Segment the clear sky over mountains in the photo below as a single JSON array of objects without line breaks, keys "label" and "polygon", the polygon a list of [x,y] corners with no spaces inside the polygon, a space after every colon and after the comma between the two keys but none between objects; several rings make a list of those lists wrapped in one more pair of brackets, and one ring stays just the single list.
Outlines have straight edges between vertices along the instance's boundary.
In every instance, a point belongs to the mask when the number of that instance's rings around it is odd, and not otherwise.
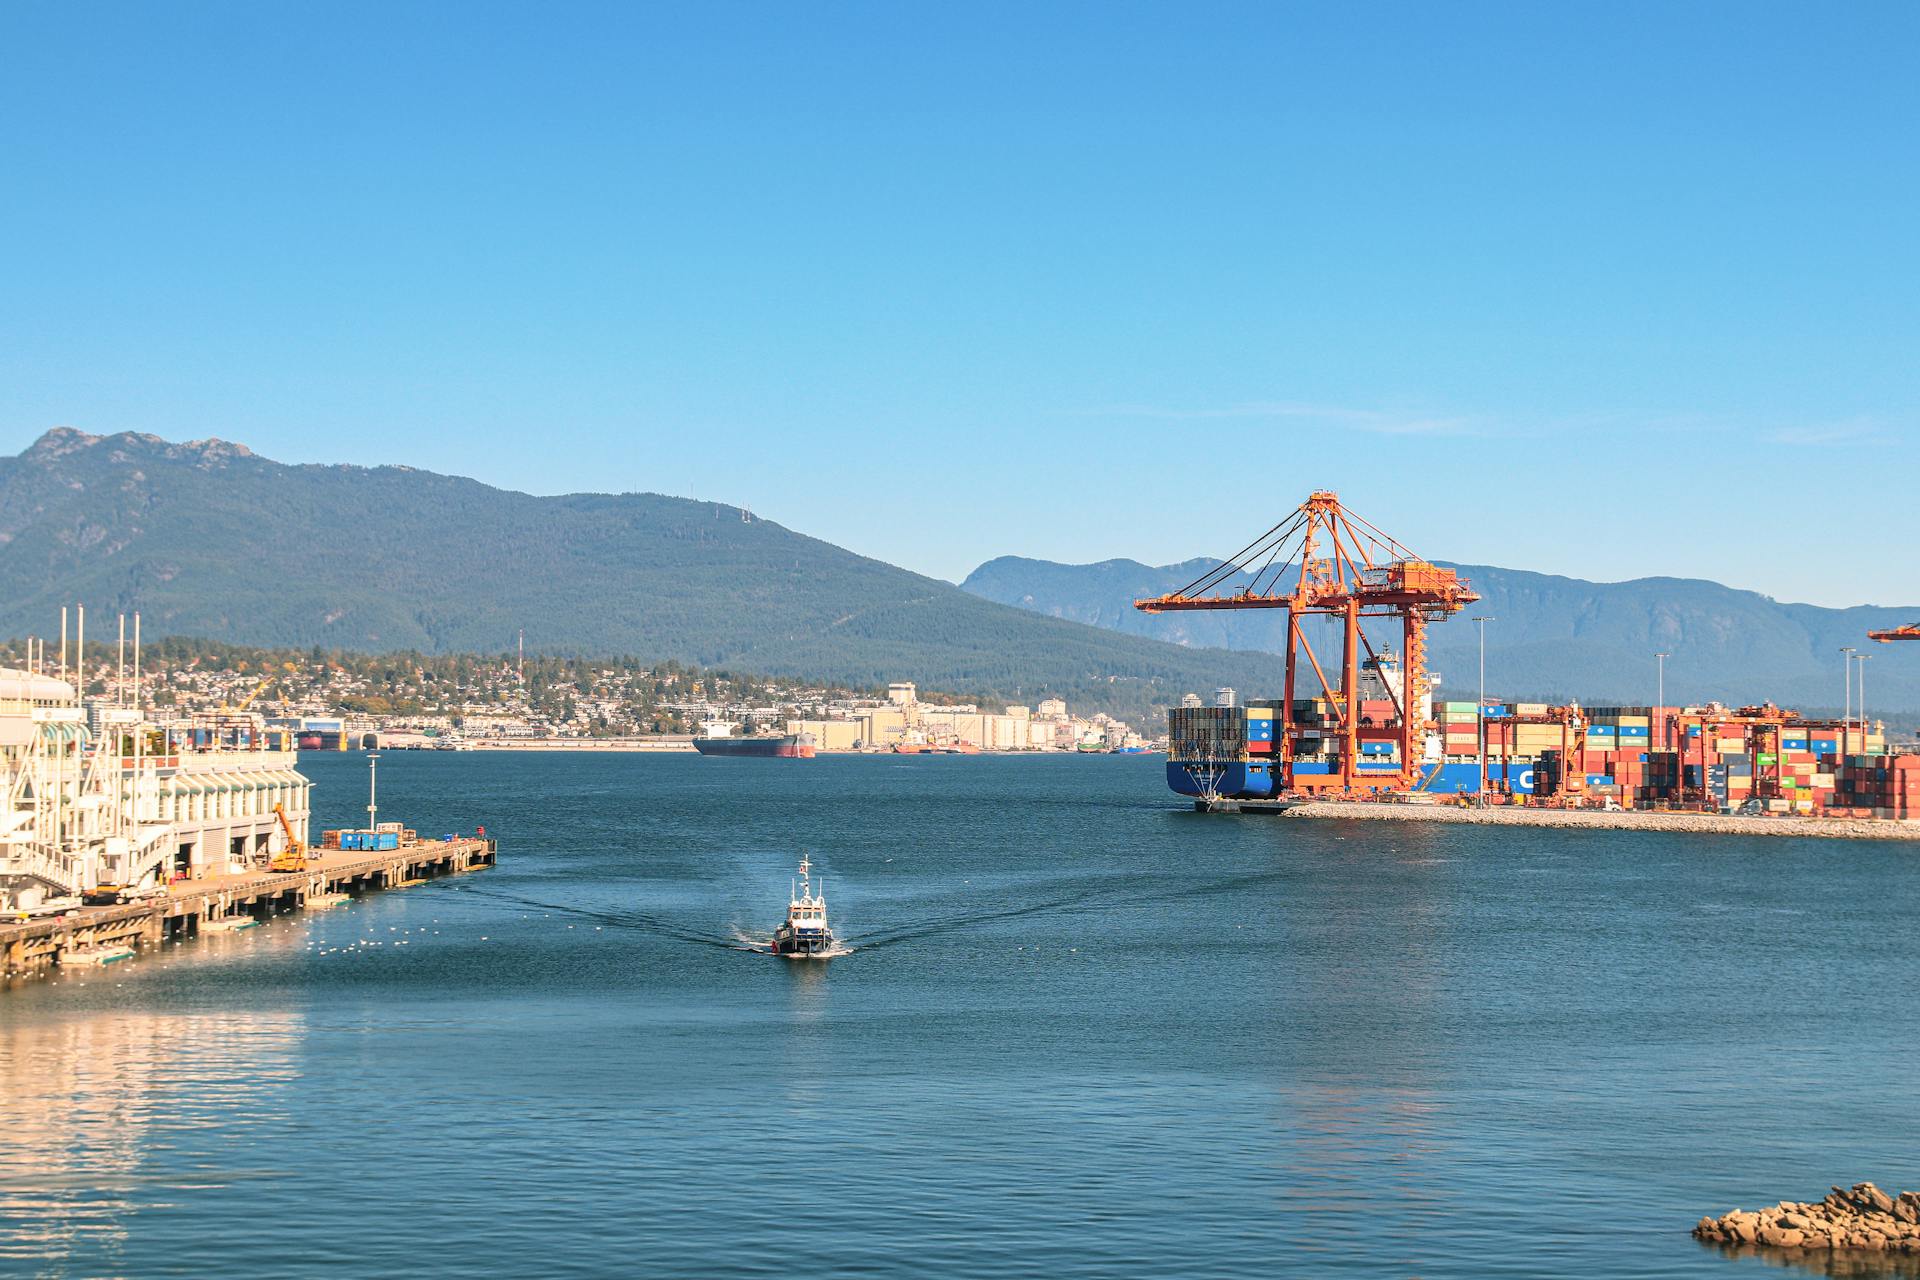
[{"label": "clear sky over mountains", "polygon": [[1607,579],[1670,572],[1826,604],[1912,599],[1916,576],[1877,530],[1914,519],[1920,472],[1920,198],[1920,9],[1910,5],[1103,5],[236,6],[14,5],[0,12],[0,297],[0,446],[14,453],[52,425],[234,438],[283,461],[403,462],[533,491],[652,490],[725,500],[891,562],[955,579],[994,554],[1162,562],[1229,552],[1321,486],[1428,555]]}]

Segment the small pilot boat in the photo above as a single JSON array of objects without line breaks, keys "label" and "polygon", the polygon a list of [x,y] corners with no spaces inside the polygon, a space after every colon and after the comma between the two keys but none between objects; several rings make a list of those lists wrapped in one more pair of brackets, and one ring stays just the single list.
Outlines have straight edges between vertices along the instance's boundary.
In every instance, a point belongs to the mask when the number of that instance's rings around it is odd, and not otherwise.
[{"label": "small pilot boat", "polygon": [[810,880],[810,860],[803,854],[799,867],[800,877],[790,896],[790,905],[785,919],[773,934],[773,954],[793,958],[821,958],[835,950],[835,938],[828,923],[823,885],[819,894],[814,893]]}]

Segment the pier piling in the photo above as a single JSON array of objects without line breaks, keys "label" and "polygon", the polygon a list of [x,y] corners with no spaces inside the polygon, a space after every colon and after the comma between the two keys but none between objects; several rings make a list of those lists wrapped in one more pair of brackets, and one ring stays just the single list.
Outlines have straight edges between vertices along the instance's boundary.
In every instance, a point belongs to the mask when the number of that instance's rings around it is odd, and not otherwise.
[{"label": "pier piling", "polygon": [[199,936],[203,924],[243,914],[260,917],[304,908],[309,898],[409,885],[428,879],[484,869],[495,864],[498,842],[477,837],[422,841],[397,849],[377,852],[316,850],[304,872],[252,871],[181,882],[164,895],[141,902],[78,909],[60,917],[0,924],[0,980],[39,975],[104,948],[127,947],[137,951],[165,940]]}]

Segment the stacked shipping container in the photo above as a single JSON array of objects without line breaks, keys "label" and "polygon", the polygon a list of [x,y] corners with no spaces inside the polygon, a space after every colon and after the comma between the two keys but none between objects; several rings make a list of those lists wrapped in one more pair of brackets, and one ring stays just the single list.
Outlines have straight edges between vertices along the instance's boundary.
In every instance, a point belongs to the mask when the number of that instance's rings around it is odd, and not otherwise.
[{"label": "stacked shipping container", "polygon": [[1836,803],[1854,811],[1854,816],[1870,816],[1878,818],[1920,819],[1920,755],[1884,755],[1857,754],[1843,757],[1836,783]]},{"label": "stacked shipping container", "polygon": [[[1571,799],[1610,799],[1629,807],[1703,803],[1733,810],[1755,800],[1774,813],[1840,812],[1865,817],[1920,817],[1920,756],[1885,756],[1881,734],[1867,735],[1868,752],[1841,758],[1838,727],[1816,722],[1775,727],[1708,718],[1673,707],[1599,707],[1587,709],[1588,722],[1573,730],[1549,718],[1544,704],[1480,707],[1472,702],[1441,702],[1433,705],[1441,764],[1422,764],[1413,789],[1445,795],[1478,790],[1483,733],[1489,791]],[[1177,708],[1170,717],[1169,784],[1181,793],[1253,797],[1275,794],[1282,745],[1279,707],[1256,701],[1249,706]],[[1301,729],[1293,770],[1300,780],[1337,774],[1342,746],[1335,708],[1325,698],[1297,699],[1293,715]],[[1396,711],[1388,699],[1361,702],[1356,771],[1362,774],[1398,774]]]}]

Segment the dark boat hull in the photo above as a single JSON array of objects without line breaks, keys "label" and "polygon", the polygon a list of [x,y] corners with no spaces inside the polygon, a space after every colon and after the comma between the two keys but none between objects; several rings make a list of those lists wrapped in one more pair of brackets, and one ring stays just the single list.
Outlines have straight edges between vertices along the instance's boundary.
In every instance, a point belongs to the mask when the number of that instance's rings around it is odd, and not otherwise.
[{"label": "dark boat hull", "polygon": [[790,931],[783,927],[775,932],[772,949],[775,955],[797,958],[815,958],[825,956],[833,950],[835,941],[831,932],[804,932]]},{"label": "dark boat hull", "polygon": [[816,751],[810,741],[802,741],[796,734],[776,737],[752,738],[694,738],[695,749],[702,755],[772,758],[812,759]]}]

